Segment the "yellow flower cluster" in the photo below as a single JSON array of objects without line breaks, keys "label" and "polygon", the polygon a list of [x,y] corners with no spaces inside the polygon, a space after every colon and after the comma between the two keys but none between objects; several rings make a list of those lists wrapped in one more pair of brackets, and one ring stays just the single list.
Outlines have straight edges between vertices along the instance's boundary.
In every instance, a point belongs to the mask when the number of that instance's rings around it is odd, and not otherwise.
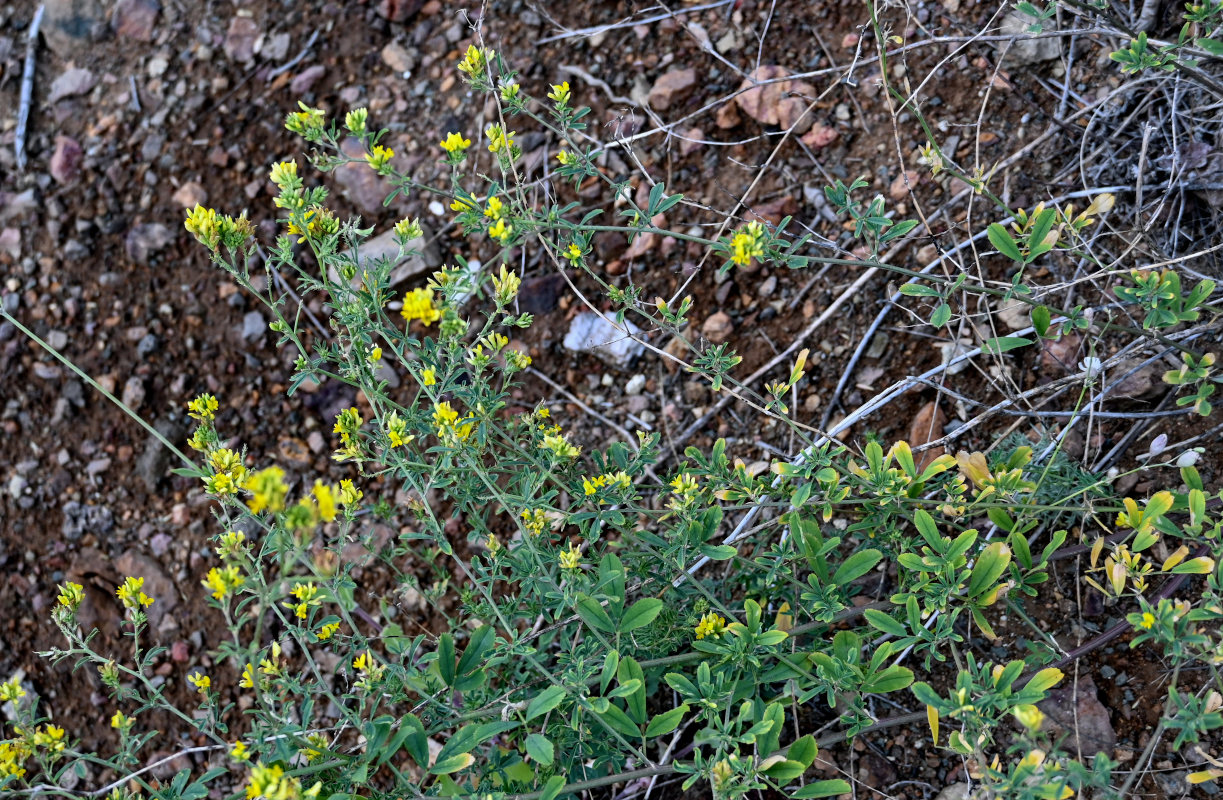
[{"label": "yellow flower cluster", "polygon": [[297,172],[297,164],[295,160],[274,163],[269,176],[270,181],[283,191],[294,191],[300,188],[302,184]]},{"label": "yellow flower cluster", "polygon": [[292,610],[298,619],[303,620],[307,618],[310,608],[321,605],[322,599],[318,586],[310,581],[297,584],[290,592],[295,601],[286,601],[283,606]]},{"label": "yellow flower cluster", "polygon": [[56,753],[64,751],[66,744],[64,728],[58,726],[47,724],[36,729],[33,736],[33,742],[35,746]]},{"label": "yellow flower cluster", "polygon": [[551,86],[551,92],[546,96],[553,101],[558,108],[566,106],[571,98],[569,81],[565,81],[560,84]]},{"label": "yellow flower cluster", "polygon": [[489,197],[487,201],[487,206],[484,212],[484,216],[488,217],[494,220],[499,220],[503,218],[504,205],[501,199],[495,195]]},{"label": "yellow flower cluster", "polygon": [[365,108],[358,108],[350,111],[345,115],[345,126],[351,135],[359,137],[365,135],[368,116],[368,110]]},{"label": "yellow flower cluster", "polygon": [[521,285],[521,280],[515,272],[509,270],[502,264],[498,274],[492,277],[496,303],[500,306],[508,305],[517,295]]},{"label": "yellow flower cluster", "polygon": [[351,480],[345,479],[340,482],[340,501],[346,508],[350,508],[356,505],[363,497],[363,492],[355,487]]},{"label": "yellow flower cluster", "polygon": [[386,420],[387,433],[391,443],[392,448],[406,445],[414,439],[413,435],[407,434],[407,422],[394,411]]},{"label": "yellow flower cluster", "polygon": [[305,242],[309,237],[321,234],[326,235],[336,235],[339,230],[339,221],[331,211],[320,206],[315,205],[301,213],[295,213],[291,216],[288,226],[288,233],[292,236],[298,236],[298,244]]},{"label": "yellow flower cluster", "polygon": [[483,78],[488,65],[493,59],[496,51],[488,48],[478,48],[471,44],[458,65],[458,70],[465,75],[467,80]]},{"label": "yellow flower cluster", "polygon": [[493,154],[504,153],[508,155],[512,155],[514,144],[513,136],[517,133],[513,131],[506,133],[500,125],[491,125],[485,130],[489,140],[488,150]]},{"label": "yellow flower cluster", "polygon": [[575,267],[579,265],[583,258],[584,254],[583,248],[578,243],[570,243],[563,256]]},{"label": "yellow flower cluster", "polygon": [[211,592],[213,597],[218,600],[223,600],[227,597],[236,594],[245,581],[239,566],[235,565],[211,568],[202,582],[203,586]]},{"label": "yellow flower cluster", "polygon": [[713,612],[709,612],[703,615],[695,629],[696,638],[699,640],[708,637],[720,637],[725,628],[726,622],[725,618]]},{"label": "yellow flower cluster", "polygon": [[197,671],[188,676],[188,682],[192,684],[200,694],[206,697],[211,687],[211,681],[209,676]]},{"label": "yellow flower cluster", "polygon": [[408,321],[419,319],[426,327],[441,318],[441,311],[434,304],[434,293],[432,289],[426,288],[418,288],[404,294],[401,316]]},{"label": "yellow flower cluster", "polygon": [[138,611],[146,607],[151,606],[154,601],[141,591],[144,583],[144,578],[126,577],[123,584],[117,587],[116,594],[124,606],[131,611]]},{"label": "yellow flower cluster", "polygon": [[363,420],[356,408],[352,407],[341,411],[337,416],[333,431],[340,436],[342,447],[334,453],[333,458],[338,461],[358,458],[361,454],[359,439],[357,435]]},{"label": "yellow flower cluster", "polygon": [[20,680],[16,677],[12,677],[7,681],[0,685],[0,702],[11,702],[15,705],[27,694],[20,684]]},{"label": "yellow flower cluster", "polygon": [[322,787],[322,782],[316,782],[311,788],[303,790],[299,778],[285,776],[283,768],[276,765],[265,765],[260,761],[251,766],[251,772],[245,794],[248,800],[256,800],[260,798],[267,800],[306,800],[317,797]]},{"label": "yellow flower cluster", "polygon": [[313,109],[299,101],[300,111],[289,113],[286,118],[285,126],[288,131],[304,136],[308,141],[318,138],[322,133],[325,125],[324,118],[324,112],[320,109]]},{"label": "yellow flower cluster", "polygon": [[322,625],[316,635],[320,641],[325,641],[330,639],[338,630],[340,626],[340,622],[338,620]]},{"label": "yellow flower cluster", "polygon": [[360,654],[352,663],[353,668],[359,672],[361,677],[354,684],[355,688],[370,689],[383,678],[386,667],[378,663],[371,653],[367,651]]},{"label": "yellow flower cluster", "polygon": [[462,154],[471,144],[470,139],[466,139],[459,132],[450,132],[445,139],[438,144],[447,154],[453,156],[457,154]]},{"label": "yellow flower cluster", "polygon": [[58,604],[72,613],[76,612],[82,603],[84,599],[83,587],[79,584],[72,582],[67,582],[60,588],[58,598]]},{"label": "yellow flower cluster", "polygon": [[265,510],[275,513],[283,510],[285,506],[285,498],[288,492],[288,486],[284,479],[285,475],[284,471],[278,467],[272,466],[251,474],[243,483],[243,488],[251,492],[253,496],[247,500],[247,505],[251,512],[257,514]]},{"label": "yellow flower cluster", "polygon": [[211,422],[215,417],[215,413],[219,408],[219,403],[216,397],[210,394],[202,394],[197,397],[188,403],[188,416],[193,419],[203,422]]},{"label": "yellow flower cluster", "polygon": [[534,536],[539,536],[547,525],[547,519],[546,512],[541,509],[528,509],[522,511],[520,516],[527,531]]},{"label": "yellow flower cluster", "polygon": [[27,744],[21,740],[0,741],[0,779],[11,777],[19,778],[24,776],[26,771],[24,765],[30,756],[31,751]]},{"label": "yellow flower cluster", "polygon": [[369,153],[366,154],[365,159],[370,167],[381,173],[387,171],[387,166],[394,155],[393,149],[380,145],[376,145],[371,148]]},{"label": "yellow flower cluster", "polygon": [[466,441],[470,436],[475,425],[474,421],[470,420],[460,422],[460,415],[447,400],[434,405],[433,421],[438,437],[444,440],[453,439],[460,441]]},{"label": "yellow flower cluster", "polygon": [[583,489],[586,496],[594,495],[601,489],[606,487],[619,489],[627,492],[632,486],[630,475],[622,471],[599,475],[592,478],[588,477],[583,477]]},{"label": "yellow flower cluster", "polygon": [[558,562],[561,568],[567,570],[576,570],[580,568],[581,558],[582,553],[580,548],[570,541],[566,550],[561,550],[558,555]]},{"label": "yellow flower cluster", "polygon": [[557,459],[571,459],[580,456],[580,448],[570,443],[564,435],[559,433],[551,433],[544,436],[539,448],[550,451]]},{"label": "yellow flower cluster", "polygon": [[231,249],[236,249],[243,245],[253,233],[253,226],[244,214],[236,218],[218,215],[216,211],[197,204],[194,208],[186,212],[185,228],[200,242],[215,252],[222,244]]},{"label": "yellow flower cluster", "polygon": [[737,265],[747,267],[750,263],[752,258],[761,258],[764,254],[764,241],[765,233],[763,225],[758,222],[749,222],[732,237],[730,244],[731,256],[730,260]]},{"label": "yellow flower cluster", "polygon": [[222,558],[235,558],[242,554],[246,537],[244,533],[240,531],[228,531],[220,536],[220,544],[215,548],[215,552]]},{"label": "yellow flower cluster", "polygon": [[577,158],[571,153],[563,149],[557,153],[556,158],[559,163],[563,166],[568,166],[577,163]]},{"label": "yellow flower cluster", "polygon": [[425,368],[421,374],[421,381],[423,386],[433,386],[437,384],[435,370],[431,368]]},{"label": "yellow flower cluster", "polygon": [[423,236],[423,229],[418,218],[414,219],[405,218],[394,225],[393,230],[396,237],[406,242],[422,238]]},{"label": "yellow flower cluster", "polygon": [[488,232],[490,237],[499,241],[504,245],[508,245],[512,239],[514,231],[513,226],[509,224],[503,219],[498,219],[494,224],[489,227]]},{"label": "yellow flower cluster", "polygon": [[669,483],[672,490],[672,497],[668,505],[674,509],[680,509],[692,504],[696,499],[699,489],[696,479],[690,473],[682,473]]},{"label": "yellow flower cluster", "polygon": [[121,734],[126,734],[135,723],[134,719],[126,716],[121,710],[117,710],[112,717],[110,723],[111,727],[121,732]]},{"label": "yellow flower cluster", "polygon": [[209,463],[213,471],[212,475],[205,479],[205,488],[209,493],[219,495],[236,494],[245,483],[247,471],[239,454],[230,449],[221,448],[214,451],[209,455]]}]

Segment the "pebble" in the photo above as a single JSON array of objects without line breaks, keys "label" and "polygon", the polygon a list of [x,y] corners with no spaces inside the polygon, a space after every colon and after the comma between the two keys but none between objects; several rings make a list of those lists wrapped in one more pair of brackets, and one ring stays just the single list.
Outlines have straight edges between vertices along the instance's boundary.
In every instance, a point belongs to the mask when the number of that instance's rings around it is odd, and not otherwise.
[{"label": "pebble", "polygon": [[161,5],[155,0],[119,0],[114,7],[111,20],[112,29],[118,37],[133,39],[149,43],[153,39],[154,27]]},{"label": "pebble", "polygon": [[173,538],[164,532],[157,534],[150,539],[150,548],[155,556],[160,557],[164,555],[169,549],[173,542]]},{"label": "pebble", "polygon": [[304,95],[310,91],[315,83],[325,74],[326,70],[322,65],[314,65],[304,70],[293,78],[290,84],[291,91],[295,95]]},{"label": "pebble", "polygon": [[52,330],[47,334],[46,341],[54,350],[61,351],[68,345],[68,337],[65,332],[57,330]]},{"label": "pebble", "polygon": [[111,466],[111,459],[106,457],[91,460],[87,465],[86,470],[87,474],[92,477],[106,471]]},{"label": "pebble", "polygon": [[271,61],[279,61],[285,58],[288,52],[291,41],[291,35],[285,31],[274,35],[267,39],[260,53]]},{"label": "pebble", "polygon": [[762,298],[766,298],[772,295],[776,288],[777,284],[777,280],[775,276],[770,276],[760,284],[757,290],[757,295]]},{"label": "pebble", "polygon": [[665,110],[676,102],[685,98],[693,91],[697,83],[696,69],[691,68],[673,69],[665,73],[657,79],[649,93],[648,100],[651,107],[657,110]]},{"label": "pebble", "polygon": [[625,391],[627,395],[632,396],[641,394],[646,385],[646,377],[642,374],[636,374],[629,380],[625,386]]},{"label": "pebble", "polygon": [[54,103],[63,98],[84,94],[90,91],[97,83],[97,78],[90,70],[82,68],[70,68],[55,79],[51,84],[48,102]]},{"label": "pebble", "polygon": [[711,343],[718,344],[725,342],[733,332],[734,326],[730,316],[725,312],[720,311],[711,315],[702,326],[702,333]]},{"label": "pebble", "polygon": [[99,536],[105,536],[113,527],[113,515],[108,507],[95,505],[84,505],[76,501],[71,501],[60,507],[63,518],[61,533],[66,539],[73,540],[79,539],[84,533],[89,533]]},{"label": "pebble", "polygon": [[44,380],[58,380],[62,375],[62,371],[59,366],[42,362],[35,362],[33,368],[36,376]]},{"label": "pebble", "polygon": [[307,438],[307,442],[308,446],[313,453],[317,455],[322,453],[326,446],[326,441],[321,432],[315,430],[310,433]]},{"label": "pebble", "polygon": [[147,264],[151,256],[170,244],[174,239],[174,233],[167,226],[160,223],[147,223],[134,226],[125,237],[125,249],[129,258],[140,264]]},{"label": "pebble", "polygon": [[149,333],[142,337],[137,344],[137,351],[140,356],[146,357],[156,351],[159,345],[159,341],[156,335]]},{"label": "pebble", "polygon": [[8,492],[12,498],[16,498],[20,496],[28,486],[27,480],[20,475],[14,475],[9,479]]},{"label": "pebble", "polygon": [[244,340],[251,341],[262,338],[267,329],[267,324],[264,318],[260,312],[256,311],[251,311],[244,315],[241,335]]},{"label": "pebble", "polygon": [[392,41],[383,47],[380,54],[383,62],[393,71],[399,73],[409,72],[415,66],[415,59],[407,49],[397,42]]},{"label": "pebble", "polygon": [[[626,335],[624,331],[594,312],[585,311],[573,317],[563,342],[565,348],[574,352],[593,354],[613,366],[626,369],[644,350],[644,346]],[[626,319],[624,325],[631,335],[641,334],[641,329]]]},{"label": "pebble", "polygon": [[434,200],[429,203],[428,209],[431,214],[440,217],[445,215],[445,208],[441,202]]},{"label": "pebble", "polygon": [[258,24],[250,17],[240,16],[234,16],[231,20],[227,30],[223,48],[227,56],[232,60],[242,63],[250,62],[254,58],[256,44],[261,35]]},{"label": "pebble", "polygon": [[197,205],[206,205],[208,198],[208,193],[200,183],[193,181],[189,181],[182,184],[174,193],[171,198],[174,203],[183,208],[193,208]]},{"label": "pebble", "polygon": [[138,376],[132,376],[125,382],[121,397],[123,403],[131,409],[136,410],[142,405],[146,396],[146,390],[144,384],[143,379]]},{"label": "pebble", "polygon": [[49,170],[52,177],[60,184],[69,184],[78,177],[83,156],[83,150],[76,140],[66,136],[57,135],[55,139],[55,146],[49,164]]}]

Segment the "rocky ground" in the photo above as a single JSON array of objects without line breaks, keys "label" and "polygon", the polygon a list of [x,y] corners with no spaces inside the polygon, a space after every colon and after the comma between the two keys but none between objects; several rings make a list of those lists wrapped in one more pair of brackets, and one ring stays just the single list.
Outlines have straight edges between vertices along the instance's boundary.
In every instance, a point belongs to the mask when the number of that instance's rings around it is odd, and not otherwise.
[{"label": "rocky ground", "polygon": [[[533,92],[566,78],[593,112],[592,136],[605,141],[666,125],[669,131],[608,155],[606,167],[648,193],[641,170],[712,210],[705,218],[663,221],[676,227],[717,222],[741,200],[747,218],[795,217],[795,226],[852,249],[853,243],[821,193],[828,182],[865,174],[903,218],[921,211],[933,230],[893,256],[916,269],[992,221],[954,179],[933,178],[907,158],[921,141],[911,115],[894,113],[880,83],[863,5],[853,2],[721,2],[667,13],[624,2],[454,4],[437,0],[337,3],[55,0],[46,4],[23,170],[16,163],[17,112],[27,30],[38,5],[18,0],[0,7],[0,253],[4,308],[174,441],[186,438],[185,402],[203,390],[221,397],[220,426],[256,454],[303,475],[328,473],[331,419],[358,398],[328,385],[285,398],[292,359],[274,348],[263,313],[216,270],[182,227],[183,209],[201,203],[252,218],[264,243],[278,231],[267,175],[271,163],[302,153],[281,122],[298,100],[336,112],[366,105],[374,125],[389,128],[396,166],[424,184],[447,185],[435,144],[449,130],[477,137],[490,111],[457,80],[453,67],[480,22],[487,43],[505,54]],[[22,672],[56,717],[90,718],[105,702],[92,675],[32,656],[58,643],[48,616],[57,583],[72,578],[96,593],[101,641],[117,640],[119,608],[105,597],[122,574],[146,575],[157,639],[169,648],[156,669],[172,697],[189,693],[182,676],[209,660],[205,649],[222,623],[201,601],[215,527],[199,485],[170,475],[171,456],[145,429],[5,322],[0,325],[0,608],[0,675]],[[1057,91],[1065,82],[1077,104],[1115,88],[1121,80],[1098,46],[1079,40],[1072,64],[1060,38],[1021,48],[989,43],[917,47],[894,65],[896,81],[933,79],[925,91],[951,151],[970,162],[1006,165],[995,181],[1011,208],[1078,189],[1079,143],[1063,131]],[[881,276],[854,292],[826,325],[809,327],[861,274],[844,269],[739,273],[720,281],[699,249],[606,233],[595,240],[595,268],[644,286],[643,296],[668,295],[690,277],[700,332],[709,342],[728,342],[745,357],[737,374],[752,375],[802,335],[814,356],[797,409],[804,420],[818,425],[867,325],[895,289]],[[580,439],[598,444],[616,433],[602,417],[663,432],[665,444],[706,445],[724,436],[759,460],[792,448],[784,435],[730,405],[705,419],[716,399],[703,384],[642,353],[583,353],[582,310],[558,277],[526,253],[523,307],[539,320],[522,338],[538,369],[521,392],[525,403],[547,398]],[[1133,656],[1121,641],[1082,666],[1077,692],[1051,705],[1075,709],[1083,746],[1132,759],[1143,747],[1167,677],[1153,657]],[[850,776],[885,797],[930,798],[964,778],[963,764],[906,746],[912,735],[893,730],[824,754],[827,776]],[[385,188],[365,168],[307,177],[332,187],[340,210],[383,228],[405,215],[420,216],[430,230],[430,268],[459,256],[488,260],[495,250],[463,240],[440,202],[405,196],[384,207]],[[895,381],[938,364],[954,351],[899,312],[875,335],[830,417],[834,421]],[[846,434],[846,441],[931,439],[931,418],[950,433],[971,411],[925,390],[910,392]],[[911,4],[888,21],[905,40],[976,33],[996,18],[994,5],[946,0]],[[1069,567],[1038,618],[1070,647],[1111,624],[1110,609],[1085,607]],[[1087,354],[1071,342],[1016,359],[1000,375],[982,362],[980,400],[991,400],[990,381],[1024,389],[1066,374]],[[1158,364],[1138,370],[1117,397],[1121,409],[1153,409],[1165,396]],[[1131,430],[1126,420],[1104,421],[1067,441],[1072,454],[1097,460]],[[1146,796],[1183,791],[1182,762],[1168,753],[1142,785]],[[519,135],[528,178],[545,177],[551,144],[525,126]],[[1124,468],[1161,431],[1176,443],[1205,432],[1205,423],[1179,419],[1148,433],[1118,465]],[[980,446],[1022,422],[1005,416],[975,430],[960,446]],[[808,75],[727,99],[747,79]],[[405,609],[425,631],[435,624],[413,600]],[[604,205],[597,187],[580,187],[580,200]],[[1202,474],[1217,489],[1219,470],[1207,459]],[[89,746],[107,738],[101,728],[84,732]],[[1002,331],[1022,326],[997,308]],[[833,81],[858,61],[850,81]],[[178,737],[171,720],[155,722]]]}]

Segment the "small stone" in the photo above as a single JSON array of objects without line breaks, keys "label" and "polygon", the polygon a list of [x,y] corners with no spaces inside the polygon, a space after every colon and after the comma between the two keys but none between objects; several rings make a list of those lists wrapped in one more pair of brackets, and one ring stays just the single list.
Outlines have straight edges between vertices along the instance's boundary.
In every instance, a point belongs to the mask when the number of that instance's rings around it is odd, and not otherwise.
[{"label": "small stone", "polygon": [[403,22],[420,10],[424,0],[379,0],[376,9],[378,15],[392,22]]},{"label": "small stone", "polygon": [[889,341],[889,337],[886,333],[880,332],[873,337],[864,355],[868,358],[876,359],[882,356],[886,352]]},{"label": "small stone", "polygon": [[1097,697],[1097,689],[1089,675],[1082,675],[1077,682],[1053,688],[1038,706],[1046,714],[1045,725],[1041,727],[1055,738],[1070,734],[1064,746],[1069,753],[1081,753],[1084,758],[1090,758],[1099,753],[1111,755],[1116,745],[1116,734],[1111,723],[1109,712]]},{"label": "small stone", "polygon": [[105,31],[104,7],[99,0],[50,0],[45,5],[45,12],[40,31],[49,47],[57,54],[67,59],[79,57],[81,53],[87,51],[89,43],[98,39]]},{"label": "small stone", "polygon": [[137,351],[140,356],[146,357],[155,352],[159,344],[159,341],[155,334],[149,333],[142,337],[137,344]]},{"label": "small stone", "polygon": [[840,135],[835,128],[829,125],[816,125],[802,137],[802,142],[812,149],[818,150],[820,148],[827,147],[838,139],[836,138]]},{"label": "small stone", "polygon": [[282,32],[273,35],[266,40],[264,45],[261,50],[261,54],[271,61],[276,62],[283,60],[287,55],[291,41],[290,33]]},{"label": "small stone", "polygon": [[52,330],[47,334],[46,341],[55,351],[61,351],[68,345],[68,336],[64,331],[56,330]]},{"label": "small stone", "polygon": [[8,492],[12,498],[18,498],[28,486],[28,481],[20,475],[13,475],[10,479],[8,486]]},{"label": "small stone", "polygon": [[145,42],[152,42],[155,22],[161,6],[155,0],[118,0],[112,13],[111,26],[117,36]]},{"label": "small stone", "polygon": [[242,63],[250,62],[255,56],[255,46],[261,34],[259,26],[252,18],[243,16],[234,16],[230,22],[224,43],[224,50],[227,56],[232,60]]},{"label": "small stone", "polygon": [[174,233],[167,226],[160,223],[147,223],[134,226],[125,237],[125,247],[128,257],[137,263],[146,264],[152,255],[170,244],[174,239]]},{"label": "small stone", "polygon": [[969,800],[970,794],[970,787],[968,783],[961,782],[949,785],[939,792],[935,800]]},{"label": "small stone", "polygon": [[891,183],[889,187],[889,196],[893,201],[900,202],[906,198],[911,188],[916,188],[920,177],[920,173],[913,170],[908,170],[896,177]]},{"label": "small stone", "polygon": [[173,537],[163,532],[157,534],[150,539],[150,548],[155,556],[160,557],[166,554],[173,543]]},{"label": "small stone", "polygon": [[187,642],[182,640],[176,640],[172,645],[170,649],[170,654],[173,661],[179,663],[183,663],[187,662],[190,656],[190,651]]},{"label": "small stone", "polygon": [[741,86],[742,90],[734,99],[740,109],[764,125],[783,125],[783,119],[787,127],[794,124],[809,102],[803,97],[814,97],[817,93],[812,85],[802,81],[785,79],[792,73],[778,65],[763,65],[752,71]]},{"label": "small stone", "polygon": [[206,205],[208,198],[207,192],[200,183],[193,181],[189,181],[182,184],[175,192],[172,196],[172,201],[181,207],[186,208],[193,208],[197,205]]},{"label": "small stone", "polygon": [[574,316],[563,342],[565,348],[578,353],[592,353],[613,366],[627,368],[644,350],[644,346],[630,337],[640,334],[642,330],[627,319],[623,324],[629,333],[613,324],[602,316],[593,312],[586,311]]},{"label": "small stone", "polygon": [[111,466],[111,459],[106,457],[92,460],[86,465],[86,472],[91,478],[106,471]]},{"label": "small stone", "polygon": [[648,100],[650,106],[656,110],[665,110],[675,103],[687,97],[696,86],[697,80],[696,70],[692,68],[673,69],[665,73],[657,79],[649,93]]},{"label": "small stone", "polygon": [[54,103],[63,98],[87,93],[96,85],[97,79],[93,72],[87,69],[79,68],[70,68],[63,73],[52,82],[48,102]]},{"label": "small stone", "polygon": [[125,382],[122,394],[122,402],[131,409],[136,410],[142,405],[146,395],[146,390],[144,384],[143,379],[138,376],[132,376]]},{"label": "small stone", "polygon": [[99,536],[105,536],[113,527],[113,514],[106,506],[84,505],[76,501],[70,501],[62,506],[61,511],[63,518],[61,533],[66,539],[73,540],[79,539],[84,533],[89,533]]},{"label": "small stone", "polygon": [[1016,9],[1004,18],[1001,27],[1002,36],[1015,37],[1011,40],[1005,40],[995,43],[995,49],[1003,56],[1005,67],[1027,66],[1059,58],[1061,54],[1061,40],[1057,37],[1035,37],[1027,28],[1037,20]]},{"label": "small stone", "polygon": [[715,115],[715,123],[718,128],[723,130],[727,130],[735,128],[742,122],[738,112],[738,106],[733,102],[729,102],[722,105],[717,111]]},{"label": "small stone", "polygon": [[307,438],[307,443],[312,453],[317,455],[322,453],[326,446],[326,440],[320,431],[315,430],[311,432]]},{"label": "small stone", "polygon": [[290,84],[290,89],[294,95],[304,95],[309,92],[315,83],[325,74],[326,70],[322,65],[314,65],[304,70],[294,77]]},{"label": "small stone", "polygon": [[766,298],[772,295],[776,289],[777,283],[777,279],[775,276],[771,276],[761,283],[757,290],[757,296],[761,298]]},{"label": "small stone", "polygon": [[20,231],[16,228],[5,228],[0,234],[0,252],[6,254],[14,261],[18,260],[21,254],[21,236]]},{"label": "small stone", "polygon": [[60,184],[69,184],[77,178],[83,157],[83,150],[77,141],[67,136],[57,135],[55,139],[55,147],[50,160],[49,170],[53,178]]},{"label": "small stone", "polygon": [[734,325],[729,315],[725,312],[719,311],[708,317],[702,327],[702,333],[711,343],[718,344],[725,342],[734,331]]},{"label": "small stone", "polygon": [[257,310],[251,311],[244,315],[241,335],[244,340],[249,341],[253,341],[262,338],[267,329],[267,324],[261,313]]},{"label": "small stone", "polygon": [[332,174],[344,193],[362,213],[373,216],[386,213],[383,202],[390,191],[389,185],[372,170],[364,160],[364,146],[358,141],[350,137],[344,139],[341,147],[345,155],[359,160],[353,163],[347,163],[334,170]]},{"label": "small stone", "polygon": [[837,120],[842,121],[848,121],[851,117],[851,113],[848,104],[840,103],[834,108],[834,115]]},{"label": "small stone", "polygon": [[705,134],[700,128],[694,127],[687,130],[680,139],[679,147],[681,155],[685,156],[697,151],[704,147]]},{"label": "small stone", "polygon": [[393,41],[384,46],[381,51],[381,57],[383,61],[392,71],[403,74],[410,71],[415,66],[415,58],[404,46],[397,42]]},{"label": "small stone", "polygon": [[62,370],[56,365],[49,364],[42,362],[35,362],[33,366],[33,370],[38,377],[44,380],[57,380],[62,377]]},{"label": "small stone", "polygon": [[629,380],[625,386],[625,393],[630,396],[639,395],[644,389],[646,385],[646,377],[642,374],[636,374]]}]

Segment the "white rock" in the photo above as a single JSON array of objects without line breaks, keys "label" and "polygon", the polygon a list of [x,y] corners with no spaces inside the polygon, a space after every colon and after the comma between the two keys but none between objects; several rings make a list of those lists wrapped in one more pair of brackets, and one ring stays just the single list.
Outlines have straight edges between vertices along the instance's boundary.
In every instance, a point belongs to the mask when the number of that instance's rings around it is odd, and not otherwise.
[{"label": "white rock", "polygon": [[638,395],[644,390],[646,383],[646,377],[642,374],[635,374],[628,382],[625,387],[626,394],[630,396]]},{"label": "white rock", "polygon": [[629,336],[641,334],[641,329],[627,320],[623,323],[623,328],[618,327],[600,315],[587,311],[574,316],[563,343],[568,350],[581,353],[592,353],[611,365],[622,368],[628,367],[644,350],[644,346]]}]

